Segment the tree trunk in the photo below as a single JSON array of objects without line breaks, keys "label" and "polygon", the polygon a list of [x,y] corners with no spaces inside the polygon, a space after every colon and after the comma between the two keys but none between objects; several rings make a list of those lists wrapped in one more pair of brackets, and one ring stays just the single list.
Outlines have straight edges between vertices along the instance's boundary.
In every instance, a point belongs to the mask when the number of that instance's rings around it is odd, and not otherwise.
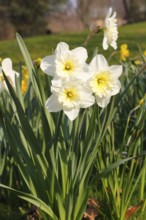
[{"label": "tree trunk", "polygon": [[122,0],[125,12],[125,19],[129,20],[131,16],[130,17],[130,13],[129,6],[127,0]]}]

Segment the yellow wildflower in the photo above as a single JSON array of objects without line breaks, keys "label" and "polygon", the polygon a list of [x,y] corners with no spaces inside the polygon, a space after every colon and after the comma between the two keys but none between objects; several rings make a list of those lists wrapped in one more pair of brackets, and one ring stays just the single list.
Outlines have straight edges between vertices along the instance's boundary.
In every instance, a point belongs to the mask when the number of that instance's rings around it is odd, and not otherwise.
[{"label": "yellow wildflower", "polygon": [[140,60],[136,60],[134,61],[135,65],[141,65],[143,62]]},{"label": "yellow wildflower", "polygon": [[34,60],[34,63],[36,66],[40,66],[40,64],[42,60],[42,58],[38,58]]},{"label": "yellow wildflower", "polygon": [[26,93],[24,92],[26,91],[28,86],[28,82],[26,80],[22,80],[21,85],[21,89],[22,93]]},{"label": "yellow wildflower", "polygon": [[125,61],[126,59],[126,58],[130,56],[130,52],[128,48],[128,45],[126,44],[122,44],[120,47],[120,59],[121,61]]},{"label": "yellow wildflower", "polygon": [[28,70],[26,66],[22,65],[22,79],[28,79]]},{"label": "yellow wildflower", "polygon": [[146,55],[146,51],[145,49],[143,53],[144,55],[145,57]]},{"label": "yellow wildflower", "polygon": [[22,93],[23,93],[27,90],[28,84],[28,78],[29,74],[28,76],[28,71],[27,67],[23,65],[22,68],[22,76],[21,89]]}]

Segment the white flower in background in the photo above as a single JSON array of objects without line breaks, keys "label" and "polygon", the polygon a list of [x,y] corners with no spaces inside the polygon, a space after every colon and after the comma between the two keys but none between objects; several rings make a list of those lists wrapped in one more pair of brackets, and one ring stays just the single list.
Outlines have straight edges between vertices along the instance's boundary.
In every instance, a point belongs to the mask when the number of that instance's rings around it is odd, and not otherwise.
[{"label": "white flower in background", "polygon": [[118,37],[117,22],[116,16],[116,12],[115,11],[112,16],[112,12],[112,8],[111,7],[108,11],[107,15],[105,19],[104,26],[104,32],[103,47],[104,50],[107,50],[109,45],[115,49],[117,49],[117,42],[116,42]]},{"label": "white flower in background", "polygon": [[5,58],[2,62],[2,66],[0,68],[0,92],[4,90],[5,89],[7,89],[7,86],[4,79],[2,71],[4,72],[10,82],[13,87],[15,87],[15,76],[19,77],[19,73],[18,73],[12,69],[12,62],[10,58]]},{"label": "white flower in background", "polygon": [[105,58],[101,55],[96,55],[93,59],[89,65],[89,71],[91,75],[90,79],[89,80],[89,85],[91,89],[95,96],[96,101],[99,106],[103,108],[106,107],[110,100],[111,96],[115,95],[120,91],[121,85],[120,81],[118,79],[122,72],[122,65],[116,65],[108,66],[108,64]]},{"label": "white flower in background", "polygon": [[92,94],[91,90],[85,86],[84,86],[75,80],[73,79],[69,82],[65,80],[62,80],[58,79],[56,80],[52,80],[52,86],[51,88],[52,94],[46,102],[46,107],[49,112],[57,112],[63,110],[64,112],[68,117],[71,121],[75,119],[78,116],[80,108],[86,108],[94,104],[95,103],[95,99],[93,95]]},{"label": "white flower in background", "polygon": [[70,50],[68,44],[64,43],[65,42],[60,42],[57,46],[56,51],[55,49],[55,54],[53,55],[48,56],[43,59],[40,66],[41,68],[45,73],[54,77],[60,77],[65,79],[69,79],[71,77],[83,78],[85,81],[86,71],[86,66],[87,64],[85,62],[87,58],[87,50],[83,47],[78,47],[74,49]]}]

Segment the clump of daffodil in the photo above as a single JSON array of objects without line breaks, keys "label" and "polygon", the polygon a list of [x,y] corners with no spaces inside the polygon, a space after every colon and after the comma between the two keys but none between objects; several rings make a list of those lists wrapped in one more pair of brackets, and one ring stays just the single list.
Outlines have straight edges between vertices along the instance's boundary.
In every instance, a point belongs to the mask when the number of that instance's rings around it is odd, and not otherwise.
[{"label": "clump of daffodil", "polygon": [[28,77],[29,79],[28,71],[27,67],[24,65],[22,65],[22,75],[21,88],[22,93],[25,93],[26,89],[27,91],[28,83]]},{"label": "clump of daffodil", "polygon": [[127,59],[130,55],[130,52],[128,48],[128,45],[126,44],[122,44],[120,47],[120,60],[122,61],[126,61],[126,57]]},{"label": "clump of daffodil", "polygon": [[103,45],[103,49],[106,50],[107,50],[109,46],[114,47],[112,48],[117,49],[117,41],[118,35],[117,24],[116,13],[115,11],[112,15],[112,8],[109,8],[109,9],[106,16],[104,23],[104,32]]},{"label": "clump of daffodil", "polygon": [[[57,46],[55,51],[53,55],[47,56],[41,60],[40,69],[41,67],[42,71],[49,75],[53,78],[51,82],[52,82],[51,89],[52,94],[46,102],[46,107],[49,112],[57,112],[63,110],[70,120],[74,120],[78,115],[81,108],[88,108],[96,102],[101,108],[105,108],[110,101],[111,97],[120,92],[121,84],[118,78],[119,78],[122,72],[122,65],[115,65],[109,66],[105,58],[101,55],[96,55],[92,60],[90,64],[87,64],[86,61],[88,57],[87,50],[83,47],[78,47],[74,49],[70,50],[69,45],[64,42],[60,42]],[[105,19],[103,30],[104,30],[103,49],[108,49],[109,45],[115,49],[117,48],[117,40],[118,36],[117,25],[116,12],[112,13],[112,9],[110,8]],[[92,34],[98,33],[102,29],[99,27],[95,27],[91,31]],[[89,36],[83,45],[86,45],[91,36]]]},{"label": "clump of daffodil", "polygon": [[88,108],[96,102],[100,107],[104,108],[109,102],[111,97],[119,92],[121,87],[120,81],[118,79],[122,72],[122,65],[117,65],[109,66],[105,58],[101,55],[96,55],[93,59],[90,64],[85,63],[88,57],[86,49],[83,47],[78,47],[69,51],[69,47],[66,43],[62,42],[58,44],[54,55],[48,56],[43,58],[40,66],[43,71],[47,74],[51,75],[53,79],[52,80],[51,90],[52,94],[46,102],[46,107],[49,112],[57,112],[63,110],[68,117],[71,121],[75,119],[78,115],[81,108]]},{"label": "clump of daffodil", "polygon": [[93,97],[92,92],[84,82],[85,82],[88,77],[88,67],[86,63],[87,55],[87,50],[83,47],[78,47],[74,49],[70,50],[68,45],[64,42],[60,42],[57,46],[56,50],[54,55],[48,56],[43,59],[40,66],[43,71],[47,74],[53,76],[52,84],[51,88],[52,94],[49,98],[46,103],[46,108],[51,112],[55,112],[63,110],[70,120],[74,120],[79,113],[80,108],[87,108],[95,103],[94,95]]},{"label": "clump of daffodil", "polygon": [[6,89],[7,89],[7,86],[4,79],[3,72],[4,72],[12,86],[15,87],[15,76],[18,77],[19,77],[19,73],[13,70],[12,63],[11,59],[10,58],[6,58],[2,60],[0,70],[0,92],[1,92]]}]

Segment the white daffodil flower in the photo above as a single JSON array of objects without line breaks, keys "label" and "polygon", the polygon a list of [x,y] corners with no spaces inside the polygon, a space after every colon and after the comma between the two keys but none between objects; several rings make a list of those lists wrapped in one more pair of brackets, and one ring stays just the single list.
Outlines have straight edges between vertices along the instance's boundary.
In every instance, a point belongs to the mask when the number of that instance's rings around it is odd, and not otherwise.
[{"label": "white daffodil flower", "polygon": [[85,77],[87,76],[87,65],[85,62],[87,59],[87,50],[83,47],[78,47],[74,49],[70,50],[68,44],[64,43],[65,42],[60,42],[57,46],[56,50],[54,55],[48,56],[43,59],[40,66],[42,70],[43,71],[47,74],[54,77],[60,77],[65,79],[69,79],[70,77],[83,78],[85,81]]},{"label": "white daffodil flower", "polygon": [[2,71],[4,71],[4,72],[6,75],[12,86],[15,87],[15,76],[19,77],[19,73],[13,70],[12,66],[12,62],[10,58],[5,58],[2,62],[2,66],[0,68],[0,92],[8,88],[7,87],[7,86],[4,79]]},{"label": "white daffodil flower", "polygon": [[118,37],[117,22],[116,16],[116,12],[115,11],[112,16],[112,12],[112,8],[109,8],[108,12],[105,19],[104,26],[104,32],[103,45],[103,49],[106,50],[107,50],[109,45],[115,49],[117,49],[117,42],[116,42]]},{"label": "white daffodil flower", "polygon": [[122,72],[122,65],[116,65],[108,66],[108,64],[105,58],[101,55],[96,55],[93,59],[89,65],[89,71],[91,75],[89,76],[91,76],[89,80],[89,85],[91,89],[95,96],[96,102],[99,106],[103,108],[106,107],[110,100],[111,96],[115,95],[120,92],[121,85],[120,81],[118,79]]},{"label": "white daffodil flower", "polygon": [[82,108],[86,108],[94,104],[95,103],[95,99],[93,95],[92,94],[91,90],[85,86],[73,79],[69,82],[65,80],[58,79],[56,80],[52,80],[52,86],[51,88],[52,94],[46,102],[46,107],[49,112],[57,112],[63,110],[70,120],[73,121],[78,115],[81,107]]}]

